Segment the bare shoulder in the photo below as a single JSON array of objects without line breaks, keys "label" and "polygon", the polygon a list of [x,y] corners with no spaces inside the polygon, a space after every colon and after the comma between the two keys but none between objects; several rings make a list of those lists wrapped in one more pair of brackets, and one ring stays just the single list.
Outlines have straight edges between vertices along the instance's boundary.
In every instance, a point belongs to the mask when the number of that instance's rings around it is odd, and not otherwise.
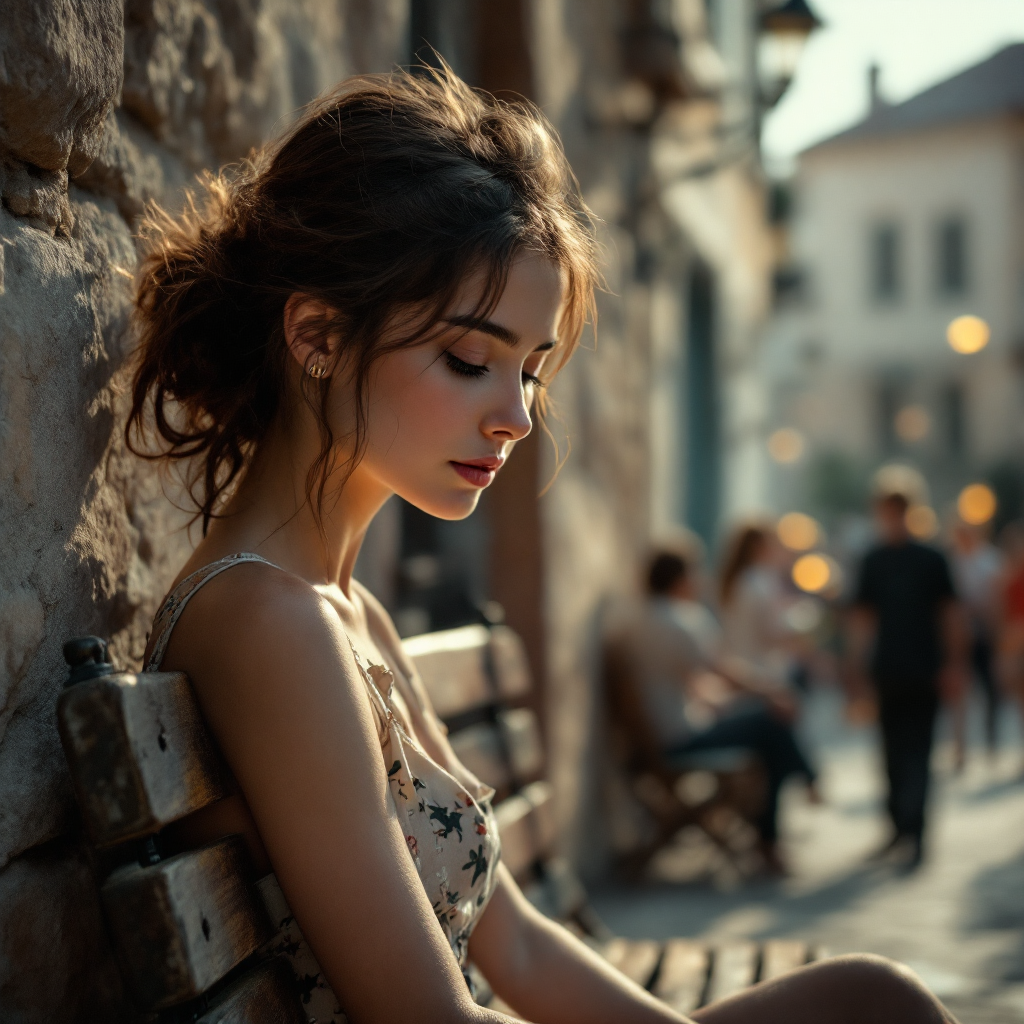
[{"label": "bare shoulder", "polygon": [[204,711],[215,720],[226,714],[233,720],[247,718],[265,698],[269,708],[286,702],[297,712],[304,705],[336,698],[338,687],[359,695],[363,688],[346,633],[334,609],[316,590],[300,578],[272,566],[241,563],[209,580],[189,601],[173,631],[162,668],[185,671],[191,677]]},{"label": "bare shoulder", "polygon": [[252,646],[261,652],[279,645],[291,647],[296,636],[307,641],[317,636],[324,643],[332,643],[335,634],[343,632],[328,602],[312,587],[298,577],[272,566],[258,563],[241,563],[213,577],[194,593],[174,629],[165,662],[166,667],[187,667],[176,662],[194,662],[196,658],[226,650],[243,657]]}]

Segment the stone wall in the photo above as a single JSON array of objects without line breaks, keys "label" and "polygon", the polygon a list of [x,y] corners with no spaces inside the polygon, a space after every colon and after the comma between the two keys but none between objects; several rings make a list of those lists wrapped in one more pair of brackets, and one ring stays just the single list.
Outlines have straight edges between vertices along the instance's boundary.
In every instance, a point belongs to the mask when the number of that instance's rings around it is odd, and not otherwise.
[{"label": "stone wall", "polygon": [[406,59],[406,0],[7,0],[0,24],[0,527],[0,1019],[6,1024],[131,1019],[106,944],[55,727],[54,704],[65,676],[60,647],[69,636],[93,632],[110,638],[116,663],[137,667],[156,603],[188,551],[187,521],[166,495],[171,483],[125,451],[122,439],[125,365],[131,349],[130,308],[136,252],[132,228],[150,198],[174,207],[197,171],[242,157],[321,89],[356,71],[382,70]]}]

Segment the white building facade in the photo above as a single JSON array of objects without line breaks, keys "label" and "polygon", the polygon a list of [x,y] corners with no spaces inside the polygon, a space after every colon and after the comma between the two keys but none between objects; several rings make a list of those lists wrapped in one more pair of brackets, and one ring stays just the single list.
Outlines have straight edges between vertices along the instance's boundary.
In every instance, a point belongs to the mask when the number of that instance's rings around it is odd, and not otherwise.
[{"label": "white building facade", "polygon": [[[774,469],[772,499],[779,512],[803,502],[828,515],[855,501],[859,481],[881,462],[896,459],[914,464],[927,474],[939,510],[969,480],[987,477],[1006,491],[1024,448],[1024,46],[1007,47],[987,61],[899,105],[888,106],[875,95],[866,121],[802,154],[795,182],[788,295],[784,288],[763,350],[762,367],[773,399],[768,429],[794,428],[806,441],[802,459]],[[992,331],[988,345],[974,354],[959,354],[946,342],[949,323],[964,314],[982,318]]]}]

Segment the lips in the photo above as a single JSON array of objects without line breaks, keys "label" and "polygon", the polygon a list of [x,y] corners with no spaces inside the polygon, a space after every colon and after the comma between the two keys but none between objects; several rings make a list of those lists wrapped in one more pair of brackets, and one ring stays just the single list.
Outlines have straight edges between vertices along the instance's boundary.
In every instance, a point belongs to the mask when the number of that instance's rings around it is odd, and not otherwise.
[{"label": "lips", "polygon": [[465,480],[474,486],[483,488],[491,483],[498,469],[502,466],[504,459],[499,457],[488,457],[486,458],[463,461],[451,461],[450,464],[457,473]]}]

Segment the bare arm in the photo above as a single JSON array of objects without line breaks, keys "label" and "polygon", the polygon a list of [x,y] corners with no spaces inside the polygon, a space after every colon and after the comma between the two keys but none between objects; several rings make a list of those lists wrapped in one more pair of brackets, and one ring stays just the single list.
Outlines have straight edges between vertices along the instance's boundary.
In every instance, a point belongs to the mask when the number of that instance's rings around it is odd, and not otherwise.
[{"label": "bare arm", "polygon": [[473,1004],[408,853],[389,793],[375,719],[347,639],[334,610],[303,582],[262,566],[240,566],[210,582],[189,604],[174,634],[164,665],[189,672],[206,718],[244,794],[283,891],[333,990],[353,1020],[387,1023],[402,1020],[462,1024],[479,1024],[506,1019]]},{"label": "bare arm", "polygon": [[470,944],[470,955],[500,997],[528,1019],[553,1024],[680,1024],[686,1020],[621,974],[567,930],[543,916],[527,900],[505,868],[501,866],[499,883],[487,908],[473,934]]}]

